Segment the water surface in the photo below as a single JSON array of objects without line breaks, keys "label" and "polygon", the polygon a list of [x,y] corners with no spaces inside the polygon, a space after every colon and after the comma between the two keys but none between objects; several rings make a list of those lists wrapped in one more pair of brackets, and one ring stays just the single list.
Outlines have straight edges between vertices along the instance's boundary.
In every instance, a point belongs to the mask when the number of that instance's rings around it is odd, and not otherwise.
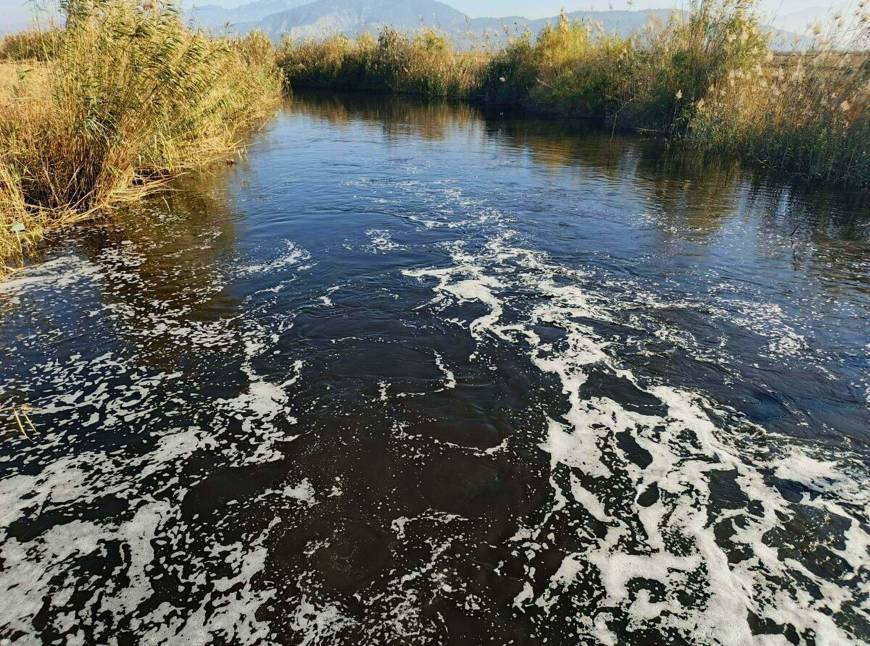
[{"label": "water surface", "polygon": [[[428,644],[862,643],[870,639],[868,448],[870,437],[870,214],[859,198],[766,181],[728,167],[675,157],[654,142],[584,132],[581,126],[482,114],[468,107],[349,96],[310,95],[293,98],[241,162],[183,182],[114,222],[54,242],[39,262],[0,287],[0,401],[4,434],[0,448],[0,637],[19,643]],[[8,413],[26,406],[38,432],[25,439]]]}]

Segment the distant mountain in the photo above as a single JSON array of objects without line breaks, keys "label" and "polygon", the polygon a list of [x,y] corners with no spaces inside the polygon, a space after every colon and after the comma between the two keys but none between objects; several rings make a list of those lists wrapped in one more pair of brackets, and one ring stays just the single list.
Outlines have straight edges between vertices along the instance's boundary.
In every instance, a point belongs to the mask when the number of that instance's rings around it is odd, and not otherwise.
[{"label": "distant mountain", "polygon": [[[259,0],[230,10],[215,6],[199,6],[188,13],[193,21],[208,28],[220,28],[228,24],[238,33],[260,30],[276,41],[286,36],[294,40],[335,35],[357,36],[366,33],[376,34],[387,25],[405,32],[415,32],[424,27],[431,27],[444,33],[460,46],[478,43],[501,44],[510,36],[519,35],[526,31],[536,34],[547,24],[556,22],[558,17],[534,20],[521,17],[495,18],[470,18],[460,11],[437,0],[287,0]],[[674,10],[660,9],[639,11],[578,11],[567,14],[570,19],[600,23],[607,32],[626,36],[641,29],[652,20],[666,21]],[[777,42],[791,41],[793,35],[773,31]]]},{"label": "distant mountain", "polygon": [[[385,26],[391,26],[402,31],[416,31],[423,27],[432,27],[445,33],[461,45],[473,40],[505,40],[506,34],[518,35],[527,30],[535,34],[548,23],[555,22],[558,18],[531,20],[521,17],[495,18],[470,18],[461,12],[437,0],[318,0],[263,17],[247,19],[244,6],[234,11],[246,18],[235,23],[239,31],[244,32],[256,29],[264,32],[276,40],[286,35],[293,39],[300,39],[338,34],[357,36],[366,32],[376,34]],[[641,28],[653,18],[667,19],[671,10],[651,10],[647,11],[579,11],[568,14],[570,18],[599,21],[607,31],[626,35]],[[278,2],[287,0],[261,0],[257,5],[267,2]]]},{"label": "distant mountain", "polygon": [[469,19],[461,12],[436,0],[319,0],[288,10],[266,16],[255,24],[241,25],[239,30],[258,29],[277,39],[284,35],[294,39],[340,34],[355,36],[367,32],[376,34],[382,28],[388,25],[402,31],[415,31],[425,26],[432,27],[454,36],[467,30]]},{"label": "distant mountain", "polygon": [[195,6],[186,13],[193,22],[204,27],[213,28],[221,28],[227,25],[235,27],[242,24],[255,23],[271,15],[286,11],[310,3],[310,0],[259,0],[236,8],[226,8],[216,5],[209,5]]},{"label": "distant mountain", "polygon": [[[844,22],[844,28],[834,31],[837,38],[835,42],[836,46],[867,48],[870,44],[867,40],[866,31],[861,30],[858,23],[860,19],[854,14],[855,2],[843,2],[807,8],[802,10],[777,16],[773,19],[772,24],[781,31],[790,34],[800,34],[806,41],[814,25],[821,26],[823,34],[829,34],[836,15],[841,16]],[[863,34],[864,42],[849,42]]]}]

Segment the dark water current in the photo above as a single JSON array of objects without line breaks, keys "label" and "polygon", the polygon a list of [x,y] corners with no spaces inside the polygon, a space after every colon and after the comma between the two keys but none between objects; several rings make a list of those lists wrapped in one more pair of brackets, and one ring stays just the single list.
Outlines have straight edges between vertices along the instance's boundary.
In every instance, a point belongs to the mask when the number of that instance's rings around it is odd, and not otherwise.
[{"label": "dark water current", "polygon": [[[114,222],[55,242],[35,265],[0,287],[0,626],[0,638],[23,644],[846,644],[870,641],[870,410],[870,210],[858,197],[765,181],[721,166],[674,159],[653,142],[580,132],[576,126],[479,114],[469,107],[313,94],[292,100],[241,162],[183,182]],[[28,411],[35,427],[22,436],[11,410]]]}]

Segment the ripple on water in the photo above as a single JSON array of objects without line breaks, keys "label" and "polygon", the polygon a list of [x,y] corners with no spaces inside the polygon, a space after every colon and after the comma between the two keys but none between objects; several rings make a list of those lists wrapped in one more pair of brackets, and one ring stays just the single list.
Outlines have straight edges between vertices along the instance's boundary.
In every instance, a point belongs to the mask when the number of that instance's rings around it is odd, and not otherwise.
[{"label": "ripple on water", "polygon": [[[357,114],[348,125],[365,133],[365,150],[391,172],[335,167],[333,110],[284,116],[275,128],[286,143],[250,155],[254,169],[275,168],[332,191],[299,192],[294,208],[314,219],[286,216],[272,185],[238,189],[253,218],[280,224],[280,232],[260,239],[210,204],[201,217],[158,217],[150,236],[109,232],[96,242],[87,236],[0,286],[0,402],[28,406],[38,431],[32,442],[14,433],[4,436],[0,462],[0,636],[21,643],[457,643],[862,643],[870,634],[867,463],[853,389],[862,403],[870,392],[854,326],[831,327],[822,297],[777,301],[764,279],[736,281],[726,267],[692,269],[682,276],[667,262],[686,230],[693,268],[716,214],[687,223],[634,197],[645,189],[636,176],[626,205],[602,171],[590,187],[559,171],[563,140],[543,137],[546,149],[499,147],[498,176],[456,177],[446,172],[479,132],[432,109],[414,117],[445,140],[372,138],[387,111]],[[842,298],[829,306],[846,322],[862,302]],[[641,251],[626,262],[613,253],[616,234]],[[333,201],[351,209],[332,225]],[[604,201],[583,215],[590,190]],[[631,211],[645,214],[628,235]]]}]

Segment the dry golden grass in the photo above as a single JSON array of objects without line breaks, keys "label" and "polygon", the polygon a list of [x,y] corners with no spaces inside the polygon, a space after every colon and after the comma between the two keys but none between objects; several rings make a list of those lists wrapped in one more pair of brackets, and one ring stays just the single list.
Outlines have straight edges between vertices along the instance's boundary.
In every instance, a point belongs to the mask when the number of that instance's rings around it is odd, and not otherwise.
[{"label": "dry golden grass", "polygon": [[11,100],[15,97],[36,100],[44,99],[47,95],[47,78],[48,68],[44,63],[36,62],[22,62],[0,61],[0,100],[11,106]]},{"label": "dry golden grass", "polygon": [[[863,189],[870,187],[870,56],[865,48],[870,42],[870,15],[862,1],[854,14],[859,18],[854,24],[840,28],[843,33],[831,32],[817,39],[812,49],[792,55],[771,55],[748,70],[730,70],[727,76],[711,86],[705,96],[696,103],[692,123],[692,138],[700,145],[714,152],[728,152],[766,167],[792,170],[807,178],[835,182]],[[832,42],[853,46],[845,51],[832,46]]]},{"label": "dry golden grass", "polygon": [[[13,269],[6,263],[17,261],[43,236],[45,221],[39,212],[29,212],[24,206],[24,199],[20,192],[17,180],[12,174],[12,170],[4,164],[0,162],[0,279]],[[47,81],[48,69],[46,65],[39,63],[0,61],[0,114],[19,114],[29,111],[31,106],[44,103],[48,95],[48,86]],[[22,225],[25,230],[17,231]]]},{"label": "dry golden grass", "polygon": [[12,96],[14,89],[18,83],[18,63],[0,62],[0,101]]},{"label": "dry golden grass", "polygon": [[46,29],[33,29],[8,35],[0,38],[0,60],[17,61],[42,61],[49,60],[54,57],[61,33],[56,27]]},{"label": "dry golden grass", "polygon": [[118,0],[95,4],[70,2],[68,27],[57,35],[53,57],[45,63],[5,65],[0,112],[0,273],[19,262],[48,229],[93,216],[123,202],[139,199],[174,177],[239,150],[247,131],[263,122],[277,106],[283,88],[270,41],[257,34],[238,40],[216,39],[188,28],[170,5],[145,10],[133,0]]}]

